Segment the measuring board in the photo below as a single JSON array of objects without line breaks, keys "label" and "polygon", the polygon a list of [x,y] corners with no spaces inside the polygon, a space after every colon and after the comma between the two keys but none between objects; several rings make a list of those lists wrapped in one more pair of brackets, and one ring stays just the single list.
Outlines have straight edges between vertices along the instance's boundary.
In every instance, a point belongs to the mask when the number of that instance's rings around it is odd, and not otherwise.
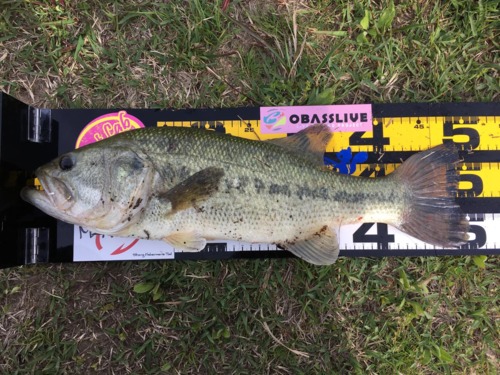
[{"label": "measuring board", "polygon": [[[0,161],[2,165],[2,192],[0,244],[2,248],[12,247],[15,251],[0,256],[0,267],[32,263],[112,260],[173,259],[213,259],[287,257],[292,255],[271,244],[251,244],[228,241],[211,241],[201,253],[178,253],[163,242],[116,238],[100,235],[57,221],[18,199],[19,190],[32,178],[34,169],[61,154],[72,150],[88,125],[98,122],[120,126],[133,123],[138,126],[178,126],[198,128],[256,140],[265,140],[287,136],[286,133],[268,134],[262,131],[258,108],[166,110],[154,109],[66,109],[40,110],[26,105],[2,93]],[[372,131],[356,132],[336,132],[327,147],[324,160],[332,169],[357,176],[376,178],[391,173],[412,154],[446,142],[455,143],[463,160],[457,167],[460,177],[457,201],[469,218],[471,225],[469,242],[458,249],[445,249],[421,242],[385,224],[371,223],[341,226],[339,235],[341,256],[402,256],[500,254],[500,108],[497,103],[447,103],[419,104],[372,104]],[[40,158],[35,159],[25,156],[37,152]]]}]

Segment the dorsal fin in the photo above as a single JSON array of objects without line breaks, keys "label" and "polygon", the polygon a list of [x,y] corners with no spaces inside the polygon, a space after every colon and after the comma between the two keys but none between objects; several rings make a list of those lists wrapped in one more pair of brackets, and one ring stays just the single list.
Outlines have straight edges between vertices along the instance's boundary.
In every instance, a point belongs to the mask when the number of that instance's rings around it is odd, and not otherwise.
[{"label": "dorsal fin", "polygon": [[268,142],[275,144],[299,155],[300,157],[308,159],[313,162],[320,165],[324,165],[323,158],[327,144],[328,144],[332,136],[332,134],[328,126],[324,124],[316,124],[308,127],[293,135],[284,138],[269,140]]}]

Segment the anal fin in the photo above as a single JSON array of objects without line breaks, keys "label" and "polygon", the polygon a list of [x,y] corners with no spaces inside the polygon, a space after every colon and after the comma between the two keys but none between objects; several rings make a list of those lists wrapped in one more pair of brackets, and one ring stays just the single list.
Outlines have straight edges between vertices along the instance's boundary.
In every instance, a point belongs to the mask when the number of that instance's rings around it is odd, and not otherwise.
[{"label": "anal fin", "polygon": [[325,226],[309,238],[296,242],[290,242],[279,245],[307,262],[317,265],[328,265],[332,264],[337,260],[339,253],[339,247],[338,238],[335,230],[327,226]]},{"label": "anal fin", "polygon": [[175,248],[182,251],[189,252],[198,252],[204,249],[207,242],[205,238],[201,237],[198,233],[194,232],[175,232],[163,238],[164,241],[170,244]]}]

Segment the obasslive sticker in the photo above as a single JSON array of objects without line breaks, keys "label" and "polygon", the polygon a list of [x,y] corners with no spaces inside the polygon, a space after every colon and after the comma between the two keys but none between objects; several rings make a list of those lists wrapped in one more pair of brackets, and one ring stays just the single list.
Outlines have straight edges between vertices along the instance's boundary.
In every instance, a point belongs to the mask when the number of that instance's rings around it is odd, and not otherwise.
[{"label": "obasslive sticker", "polygon": [[[74,250],[73,261],[79,261],[153,259],[170,259],[174,258],[174,249],[163,241],[147,241],[131,238],[125,238],[109,236],[93,233],[79,226],[74,226]],[[122,132],[145,127],[141,120],[129,114],[125,111],[119,111],[100,116],[88,123],[81,132],[76,143],[77,148],[102,140]]]},{"label": "obasslive sticker", "polygon": [[364,132],[373,130],[372,115],[372,104],[358,104],[356,105],[336,105],[314,106],[296,106],[260,107],[260,122],[261,132],[265,134],[286,133],[295,133],[311,125],[320,123],[328,125],[332,131],[343,132]]}]

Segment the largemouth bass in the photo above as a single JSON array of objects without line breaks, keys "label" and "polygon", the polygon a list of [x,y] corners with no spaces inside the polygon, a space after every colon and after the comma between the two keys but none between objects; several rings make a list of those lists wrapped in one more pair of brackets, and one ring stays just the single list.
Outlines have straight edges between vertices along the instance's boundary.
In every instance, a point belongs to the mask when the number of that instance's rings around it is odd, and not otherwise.
[{"label": "largemouth bass", "polygon": [[326,125],[315,125],[287,138],[271,141],[254,141],[203,130],[167,127],[132,130],[70,152],[37,169],[36,174],[44,189],[24,188],[21,194],[23,198],[51,216],[102,234],[164,240],[182,251],[201,251],[209,240],[224,239],[251,242],[274,243],[309,262],[321,265],[332,264],[337,259],[339,251],[337,232],[341,225],[366,222],[381,222],[389,224],[425,242],[439,246],[456,247],[467,241],[468,222],[454,199],[458,183],[458,176],[454,165],[460,160],[453,144],[438,146],[410,157],[396,171],[385,177],[372,179],[339,174],[323,166],[323,154],[332,134]]}]

